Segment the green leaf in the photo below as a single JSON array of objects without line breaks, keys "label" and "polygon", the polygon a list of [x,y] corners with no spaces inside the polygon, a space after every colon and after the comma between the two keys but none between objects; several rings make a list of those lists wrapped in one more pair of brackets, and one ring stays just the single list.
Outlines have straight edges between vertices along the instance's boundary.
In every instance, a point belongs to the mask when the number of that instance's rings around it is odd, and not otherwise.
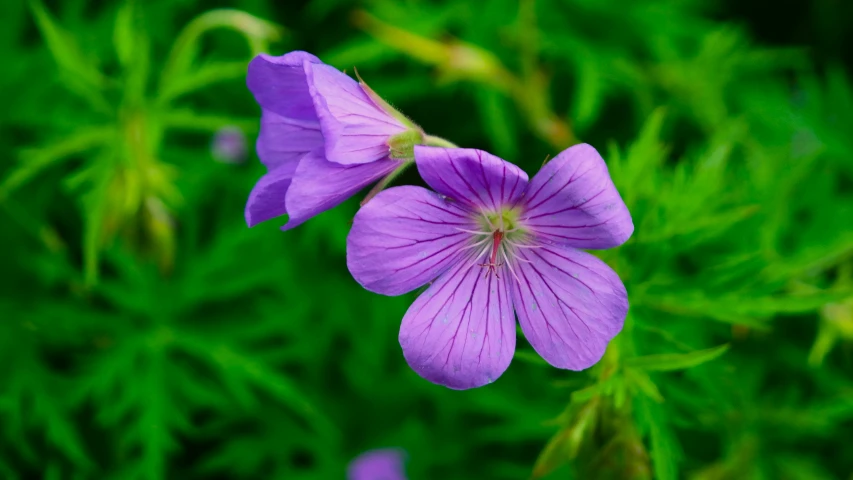
[{"label": "green leaf", "polygon": [[531,475],[532,479],[542,478],[576,457],[585,438],[591,437],[595,429],[599,412],[599,404],[598,400],[592,400],[578,409],[570,424],[558,432],[551,438],[537,458]]},{"label": "green leaf", "polygon": [[763,266],[762,275],[769,281],[777,281],[800,276],[809,271],[821,271],[832,267],[845,257],[853,253],[853,232],[839,232],[819,244],[811,244],[799,249],[797,253],[779,259],[775,262]]},{"label": "green leaf", "polygon": [[44,7],[40,0],[29,0],[28,3],[36,21],[38,27],[54,60],[67,80],[62,84],[71,91],[79,95],[101,111],[109,109],[108,104],[101,94],[102,90],[108,85],[108,80],[99,70],[95,62],[83,54],[75,38],[59,26]]},{"label": "green leaf", "polygon": [[124,0],[117,13],[113,33],[113,41],[119,61],[124,70],[124,91],[125,103],[136,105],[143,101],[148,81],[150,58],[150,45],[147,34],[138,24],[139,20],[138,15],[139,10],[135,0]]},{"label": "green leaf", "polygon": [[725,353],[729,348],[729,343],[716,347],[683,354],[664,354],[652,355],[630,358],[625,361],[624,365],[647,371],[669,371],[686,369],[706,363],[719,357]]},{"label": "green leaf", "polygon": [[232,116],[222,115],[213,115],[201,114],[189,109],[171,109],[159,115],[158,119],[163,122],[165,127],[189,131],[199,131],[203,132],[214,133],[223,127],[233,125],[248,133],[257,132],[258,128],[258,119],[236,118]]},{"label": "green leaf", "polygon": [[635,387],[649,398],[658,403],[664,402],[664,399],[659,390],[648,374],[641,370],[636,368],[625,368],[624,373],[626,380],[630,385]]},{"label": "green leaf", "polygon": [[17,480],[21,478],[14,468],[9,464],[0,456],[0,474],[2,474],[4,478],[11,480]]},{"label": "green leaf", "polygon": [[63,452],[79,467],[87,469],[93,466],[82,448],[82,441],[73,422],[73,418],[64,406],[55,399],[50,399],[47,395],[41,394],[34,396],[33,409],[32,415],[44,426],[47,439]]},{"label": "green leaf", "polygon": [[661,132],[666,115],[666,109],[658,108],[647,118],[638,137],[631,145],[623,158],[614,146],[608,156],[608,167],[615,184],[622,195],[626,204],[630,208],[637,204],[642,195],[657,195],[657,182],[653,180],[659,173],[659,169],[666,159],[669,149],[661,142]]},{"label": "green leaf", "polygon": [[16,189],[20,187],[47,168],[58,164],[77,155],[107,144],[113,140],[116,134],[115,130],[110,127],[92,127],[78,130],[77,132],[61,140],[36,149],[27,150],[22,152],[19,165],[13,169],[0,185],[0,201]]},{"label": "green leaf", "polygon": [[[10,362],[8,355],[13,355],[16,368],[7,375],[0,375],[3,382],[3,394],[0,398],[0,418],[5,419],[0,434],[12,434],[19,439],[16,449],[25,456],[31,456],[27,430],[35,430],[40,442],[45,441],[73,463],[76,468],[82,471],[88,470],[93,466],[86,453],[76,425],[70,403],[64,394],[67,384],[43,363],[41,357],[43,353],[34,333],[39,327],[28,321],[18,328],[18,322],[32,314],[28,312],[19,318],[14,327],[0,332],[11,343],[3,346],[0,355],[5,354],[0,360]],[[0,459],[3,452],[0,448]]]},{"label": "green leaf", "polygon": [[637,235],[636,241],[643,243],[655,243],[669,240],[673,237],[698,233],[700,238],[722,233],[758,212],[760,207],[756,205],[745,205],[726,211],[710,215],[695,216],[688,221],[678,222],[667,221],[664,227],[655,233],[641,235]]},{"label": "green leaf", "polygon": [[604,99],[605,91],[605,81],[602,74],[601,60],[587,51],[577,51],[576,69],[577,85],[572,102],[572,115],[576,128],[583,130],[593,122],[600,111],[601,104]]},{"label": "green leaf", "polygon": [[605,395],[618,391],[621,386],[624,379],[619,373],[614,373],[604,380],[598,382],[588,387],[572,392],[571,397],[572,403],[583,403],[591,400],[598,395]]},{"label": "green leaf", "polygon": [[813,312],[825,304],[842,300],[851,296],[850,288],[845,288],[801,294],[773,295],[757,295],[749,292],[728,294],[717,297],[708,297],[705,292],[694,291],[678,292],[671,291],[666,294],[645,294],[641,301],[648,306],[675,314],[709,318],[721,322],[742,325],[761,330],[769,330],[768,321],[775,314],[791,314]]},{"label": "green leaf", "polygon": [[120,429],[114,436],[115,442],[110,446],[121,459],[121,478],[156,480],[166,477],[169,455],[178,448],[176,433],[188,431],[191,427],[185,411],[178,407],[179,400],[172,385],[187,381],[186,373],[178,362],[173,362],[170,353],[175,334],[167,328],[155,327],[150,329],[131,331],[118,338],[115,344],[95,357],[75,386],[74,396],[77,402],[92,401],[102,406],[97,412],[97,419],[102,425]]},{"label": "green leaf", "polygon": [[826,321],[822,321],[819,327],[817,335],[808,355],[808,364],[814,367],[820,367],[828,354],[839,341],[839,335],[837,330],[828,325]]},{"label": "green leaf", "polygon": [[131,64],[134,58],[136,35],[133,0],[126,0],[121,3],[118,9],[115,21],[113,36],[113,41],[119,61],[125,68]]},{"label": "green leaf", "polygon": [[[365,38],[348,42],[343,45],[328,51],[322,56],[323,60],[329,64],[348,68],[352,66],[365,66],[377,63],[381,61],[386,61],[399,56],[398,52],[385,44],[377,41],[371,38]],[[406,90],[410,90],[409,86]]]},{"label": "green leaf", "polygon": [[161,105],[165,105],[181,96],[207,87],[217,83],[245,79],[248,64],[244,61],[235,61],[233,62],[212,62],[177,76],[170,82],[160,89],[157,101]]},{"label": "green leaf", "polygon": [[650,452],[656,480],[676,480],[678,476],[677,461],[680,457],[680,453],[677,447],[677,442],[667,423],[664,410],[661,405],[653,403],[641,396],[636,402],[638,426],[649,434],[651,446]]},{"label": "green leaf", "polygon": [[193,63],[197,60],[197,53],[199,49],[201,36],[212,30],[222,28],[236,31],[246,38],[254,56],[266,50],[267,43],[279,39],[283,34],[283,30],[280,26],[239,10],[227,9],[214,9],[201,14],[188,23],[178,36],[173,45],[161,74],[160,88],[166,90],[173,88],[170,84],[177,81],[191,71]]},{"label": "green leaf", "polygon": [[479,108],[481,120],[485,127],[485,132],[488,136],[496,154],[504,158],[517,158],[519,146],[516,136],[516,127],[513,120],[516,114],[506,97],[496,90],[488,88],[477,88],[475,92],[475,99]]},{"label": "green leaf", "polygon": [[838,478],[827,469],[825,462],[817,457],[811,458],[804,455],[793,454],[790,452],[779,452],[774,457],[773,461],[776,465],[777,478],[784,478],[787,480],[834,480]]},{"label": "green leaf", "polygon": [[99,255],[104,242],[104,230],[110,205],[107,198],[112,177],[105,170],[106,162],[96,160],[93,171],[98,175],[92,179],[92,188],[80,197],[84,220],[83,235],[83,252],[84,282],[87,287],[91,287],[97,283],[99,271]]},{"label": "green leaf", "polygon": [[38,27],[53,58],[63,70],[93,87],[99,88],[103,86],[105,79],[98,70],[95,64],[83,55],[75,39],[55,22],[43,5],[40,0],[29,0],[29,5],[34,15]]},{"label": "green leaf", "polygon": [[329,436],[335,436],[335,429],[331,422],[314,407],[312,402],[300,392],[290,379],[271,368],[263,362],[250,357],[225,344],[217,345],[197,336],[182,333],[177,339],[181,347],[188,353],[210,365],[219,373],[220,377],[240,402],[248,406],[254,403],[251,387],[264,391],[303,417],[319,432]]},{"label": "green leaf", "polygon": [[[347,0],[313,0],[306,6],[305,11],[306,16],[316,22],[324,19],[333,11],[337,8],[340,8],[344,6],[348,6]],[[351,40],[346,43],[353,43]]]}]

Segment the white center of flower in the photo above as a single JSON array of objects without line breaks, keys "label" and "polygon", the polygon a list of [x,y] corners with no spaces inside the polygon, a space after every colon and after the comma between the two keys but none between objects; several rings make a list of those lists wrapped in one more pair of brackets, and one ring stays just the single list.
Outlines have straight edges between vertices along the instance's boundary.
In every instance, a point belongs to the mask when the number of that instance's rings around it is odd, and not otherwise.
[{"label": "white center of flower", "polygon": [[465,248],[473,248],[477,252],[473,259],[478,265],[486,269],[486,276],[493,274],[499,279],[499,271],[505,266],[514,277],[513,264],[516,260],[526,262],[528,261],[518,255],[518,251],[523,248],[535,248],[528,244],[529,234],[519,223],[519,212],[514,209],[505,209],[500,212],[481,212],[476,218],[481,228],[477,230],[462,230],[475,236],[475,243]]}]

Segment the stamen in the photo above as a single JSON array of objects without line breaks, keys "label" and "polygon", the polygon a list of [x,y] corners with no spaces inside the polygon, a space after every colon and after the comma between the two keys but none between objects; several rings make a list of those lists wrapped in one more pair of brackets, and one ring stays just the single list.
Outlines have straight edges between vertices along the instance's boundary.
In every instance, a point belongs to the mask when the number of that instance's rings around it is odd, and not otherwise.
[{"label": "stamen", "polygon": [[491,246],[490,245],[486,245],[486,246],[480,253],[473,257],[473,261],[471,263],[468,267],[469,268],[475,264],[476,264],[478,260],[480,257],[488,252]]},{"label": "stamen", "polygon": [[456,230],[467,233],[479,235],[484,235],[491,236],[493,232],[476,231],[472,230],[468,230],[460,228],[457,227]]},{"label": "stamen", "polygon": [[[502,250],[501,252],[504,258],[504,262],[507,266],[512,275],[520,285],[521,282],[519,278],[515,272],[509,260],[505,250]],[[516,258],[518,258],[517,255]]]},{"label": "stamen", "polygon": [[464,247],[462,247],[462,251],[463,250],[471,248],[474,248],[484,244],[490,241],[492,239],[488,238],[486,238],[474,244]]},{"label": "stamen", "polygon": [[484,278],[487,278],[489,274],[490,273],[494,270],[495,277],[499,279],[500,278],[497,272],[497,267],[503,266],[503,262],[495,264],[493,263],[483,263],[479,264],[479,266],[484,267],[488,267],[488,268],[485,275],[484,274]]}]

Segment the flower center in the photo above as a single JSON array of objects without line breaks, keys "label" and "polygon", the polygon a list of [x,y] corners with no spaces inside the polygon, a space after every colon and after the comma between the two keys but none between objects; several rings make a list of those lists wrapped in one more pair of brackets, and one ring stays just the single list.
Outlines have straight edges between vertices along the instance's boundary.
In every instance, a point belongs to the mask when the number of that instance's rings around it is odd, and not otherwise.
[{"label": "flower center", "polygon": [[477,264],[487,269],[486,276],[492,273],[498,278],[498,270],[505,265],[512,273],[512,262],[517,259],[517,249],[525,247],[525,241],[529,235],[519,222],[519,212],[515,209],[503,209],[498,212],[483,212],[478,219],[482,230],[473,233],[477,234],[478,240],[472,247],[479,249],[475,259],[482,262]]},{"label": "flower center", "polygon": [[499,230],[510,233],[518,230],[519,224],[519,213],[517,209],[505,208],[498,212],[493,212],[483,213],[482,215],[481,225],[486,229],[493,232]]}]

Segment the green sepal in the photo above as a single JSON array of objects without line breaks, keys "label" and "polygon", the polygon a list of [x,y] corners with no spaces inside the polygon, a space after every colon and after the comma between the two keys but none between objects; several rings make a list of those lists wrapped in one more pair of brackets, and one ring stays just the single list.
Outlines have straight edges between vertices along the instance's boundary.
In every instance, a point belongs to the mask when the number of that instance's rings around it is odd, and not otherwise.
[{"label": "green sepal", "polygon": [[419,130],[412,129],[390,137],[387,142],[390,152],[389,156],[394,159],[403,160],[412,160],[414,157],[414,146],[423,143],[424,139],[423,133]]}]

